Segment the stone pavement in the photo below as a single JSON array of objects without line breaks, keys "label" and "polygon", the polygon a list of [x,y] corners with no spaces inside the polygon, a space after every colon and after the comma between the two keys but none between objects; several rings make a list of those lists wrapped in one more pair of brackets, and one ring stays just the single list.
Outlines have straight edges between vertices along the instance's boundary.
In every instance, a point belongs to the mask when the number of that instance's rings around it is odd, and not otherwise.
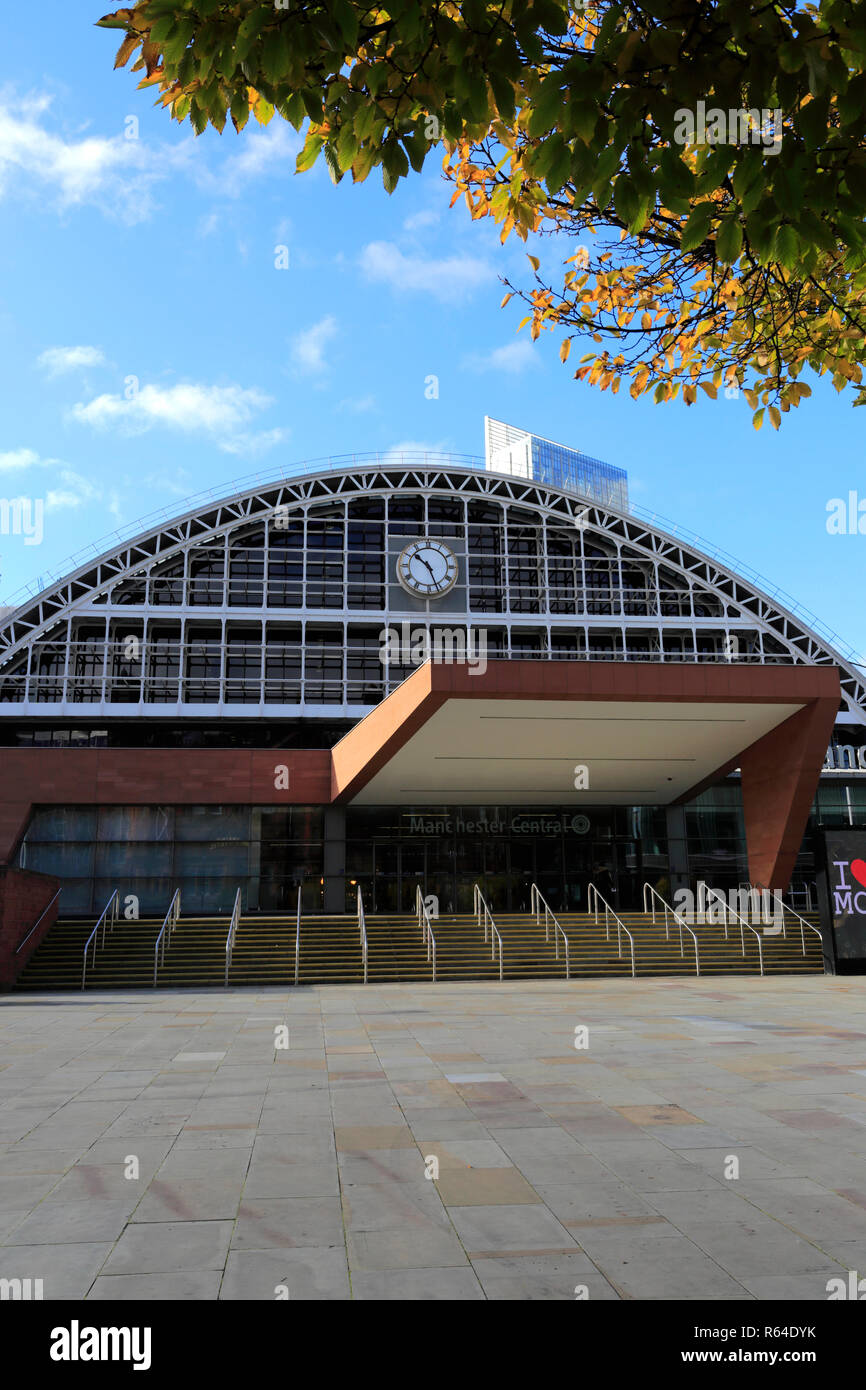
[{"label": "stone pavement", "polygon": [[45,1298],[162,1299],[826,1299],[826,1280],[866,1266],[866,979],[742,979],[551,982],[22,996],[0,998],[0,1278],[42,1278]]}]

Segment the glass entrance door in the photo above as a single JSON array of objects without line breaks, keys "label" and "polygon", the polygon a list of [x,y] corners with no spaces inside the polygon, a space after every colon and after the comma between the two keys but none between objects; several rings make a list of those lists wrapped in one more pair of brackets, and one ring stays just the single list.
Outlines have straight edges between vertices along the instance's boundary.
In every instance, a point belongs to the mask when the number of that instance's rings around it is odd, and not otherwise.
[{"label": "glass entrance door", "polygon": [[375,840],[373,844],[373,867],[369,903],[365,903],[365,910],[368,915],[380,915],[399,912],[400,866],[400,846],[396,842]]}]

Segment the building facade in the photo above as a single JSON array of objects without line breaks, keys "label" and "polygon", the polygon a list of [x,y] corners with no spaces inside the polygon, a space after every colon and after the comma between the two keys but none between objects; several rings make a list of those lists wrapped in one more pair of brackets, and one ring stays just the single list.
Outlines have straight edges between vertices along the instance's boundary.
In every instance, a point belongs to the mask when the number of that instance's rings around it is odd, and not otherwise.
[{"label": "building facade", "polygon": [[[361,883],[371,912],[411,910],[417,884],[457,911],[469,908],[473,882],[483,880],[497,906],[517,911],[537,881],[554,907],[581,908],[589,881],[603,870],[621,906],[636,904],[643,883],[787,881],[805,900],[815,875],[813,833],[822,825],[866,824],[866,677],[830,636],[729,562],[629,507],[625,473],[565,447],[487,420],[485,459],[433,455],[361,456],[298,469],[154,523],[24,597],[0,618],[0,856],[6,864],[60,879],[63,915],[93,916],[117,887],[151,913],[163,911],[179,886],[186,911],[227,912],[241,886],[245,911],[291,912],[301,885],[308,910],[346,911]],[[763,845],[763,823],[781,796],[786,816]],[[769,796],[776,758],[783,791]]]}]

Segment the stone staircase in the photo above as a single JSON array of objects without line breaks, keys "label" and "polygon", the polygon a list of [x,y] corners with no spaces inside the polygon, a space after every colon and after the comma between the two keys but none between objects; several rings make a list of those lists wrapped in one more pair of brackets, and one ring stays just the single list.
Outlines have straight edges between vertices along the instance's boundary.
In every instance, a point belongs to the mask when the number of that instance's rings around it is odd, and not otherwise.
[{"label": "stone staircase", "polygon": [[[672,922],[667,933],[661,914],[619,913],[625,931],[585,913],[562,913],[557,918],[568,943],[569,978],[626,978],[632,975],[632,942],[637,977],[695,976],[695,939]],[[241,919],[234,941],[228,980],[231,986],[289,986],[295,983],[296,918],[288,916],[249,915]],[[180,917],[156,974],[159,988],[221,987],[225,981],[227,917]],[[354,916],[315,916],[302,918],[297,975],[299,985],[364,983],[364,966],[358,922]],[[367,917],[367,983],[422,982],[433,979],[433,965],[414,914]],[[566,946],[555,927],[528,914],[493,913],[502,944],[502,980],[565,979]],[[118,922],[87,967],[86,989],[152,988],[154,949],[163,919],[149,919],[136,922]],[[439,917],[431,923],[436,944],[436,981],[495,981],[500,979],[499,943],[486,940],[474,914]],[[17,990],[81,990],[83,949],[93,926],[88,922],[61,920],[49,931],[18,979]],[[727,938],[723,925],[693,923],[702,975],[751,975],[760,973],[756,934],[730,923]],[[760,933],[765,975],[823,973],[821,937],[788,921],[785,936]]]}]

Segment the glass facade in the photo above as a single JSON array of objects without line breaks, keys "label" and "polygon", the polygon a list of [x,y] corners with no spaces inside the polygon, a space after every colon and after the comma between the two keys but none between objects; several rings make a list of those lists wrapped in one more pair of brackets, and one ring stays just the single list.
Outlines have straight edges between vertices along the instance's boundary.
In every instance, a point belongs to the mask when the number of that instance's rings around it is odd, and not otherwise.
[{"label": "glass facade", "polygon": [[141,916],[164,914],[176,888],[180,888],[184,915],[230,913],[238,886],[243,889],[245,909],[282,912],[294,911],[298,885],[303,883],[306,910],[322,910],[323,808],[317,807],[200,806],[123,806],[40,808],[35,811],[19,854],[19,867],[56,875],[63,880],[63,915],[97,915],[116,887],[122,899],[136,898]]},{"label": "glass facade", "polygon": [[532,478],[537,481],[574,492],[620,510],[628,510],[627,476],[624,471],[561,445],[531,435]]},{"label": "glass facade", "polygon": [[442,807],[348,808],[346,826],[346,868],[350,887],[359,882],[372,912],[409,912],[414,907],[416,884],[439,897],[441,913],[472,911],[473,883],[480,882],[493,907],[503,911],[529,911],[530,884],[536,882],[555,910],[586,911],[586,885],[602,871],[609,874],[625,907],[639,900],[645,877],[656,881],[667,869],[664,809],[649,807],[592,807],[580,814],[574,807],[475,805]]},{"label": "glass facade", "polygon": [[628,493],[627,474],[624,470],[587,455],[580,451],[486,417],[485,426],[486,467],[490,470],[526,478],[577,494],[590,501],[622,511],[628,511]]},{"label": "glass facade", "polygon": [[[0,669],[0,704],[99,706],[119,718],[130,703],[159,714],[159,706],[287,709],[372,708],[410,673],[415,665],[382,662],[383,628],[401,624],[442,624],[456,634],[483,632],[489,658],[687,662],[745,662],[791,662],[791,651],[712,590],[658,557],[648,558],[598,534],[524,508],[488,499],[426,497],[402,491],[388,497],[314,504],[299,514],[245,526],[154,565],[149,575],[122,578],[106,595],[102,611],[61,621]],[[395,560],[408,540],[424,535],[443,538],[458,558],[459,581],[437,605],[407,595],[394,580]]]},{"label": "glass facade", "polygon": [[[739,782],[731,779],[701,794],[683,808],[682,831],[670,830],[664,807],[543,807],[488,805],[347,808],[336,839],[345,838],[344,911],[353,913],[359,884],[369,913],[412,912],[417,886],[439,898],[441,912],[470,912],[474,882],[481,883],[491,904],[500,911],[528,911],[529,884],[536,882],[555,911],[585,911],[588,882],[608,882],[613,903],[625,910],[640,910],[644,881],[668,894],[671,863],[687,864],[690,887],[702,879],[723,891],[743,885],[749,877]],[[323,911],[325,881],[325,807],[113,806],[36,809],[19,853],[19,866],[62,878],[64,916],[97,915],[115,887],[139,900],[141,915],[163,915],[176,887],[180,887],[184,913],[229,913],[239,886],[246,912],[294,913],[299,885],[303,886],[305,912]],[[866,785],[820,786],[793,876],[791,900],[802,908],[815,906],[816,832],[823,828],[866,827]]]}]

